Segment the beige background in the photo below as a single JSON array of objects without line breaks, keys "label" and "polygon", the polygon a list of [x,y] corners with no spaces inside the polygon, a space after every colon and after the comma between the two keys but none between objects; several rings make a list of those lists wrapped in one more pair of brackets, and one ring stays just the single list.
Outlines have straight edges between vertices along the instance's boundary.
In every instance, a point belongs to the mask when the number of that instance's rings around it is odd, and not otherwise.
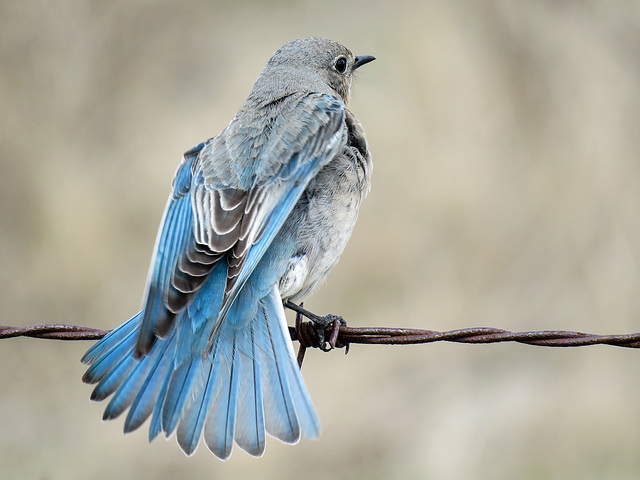
[{"label": "beige background", "polygon": [[[264,63],[280,44],[298,36],[323,35],[344,43],[358,54],[374,54],[378,60],[360,71],[351,107],[366,127],[375,163],[373,189],[342,261],[325,286],[307,304],[313,311],[342,313],[352,325],[421,327],[441,330],[484,325],[516,330],[569,329],[609,334],[640,330],[640,3],[636,0],[346,1],[307,2],[3,0],[0,7],[0,323],[16,325],[59,321],[111,329],[137,311],[158,222],[181,152],[222,130],[242,103]],[[292,447],[270,440],[265,456],[257,461],[238,449],[227,463],[218,461],[204,447],[187,459],[172,440],[147,444],[146,430],[122,436],[122,420],[101,424],[103,404],[91,403],[79,359],[89,343],[14,339],[0,342],[0,477],[10,479],[164,479],[185,478],[320,479],[640,479],[640,352],[609,347],[548,349],[517,345],[354,346],[350,354],[309,352],[303,372],[323,422],[323,437]]]}]

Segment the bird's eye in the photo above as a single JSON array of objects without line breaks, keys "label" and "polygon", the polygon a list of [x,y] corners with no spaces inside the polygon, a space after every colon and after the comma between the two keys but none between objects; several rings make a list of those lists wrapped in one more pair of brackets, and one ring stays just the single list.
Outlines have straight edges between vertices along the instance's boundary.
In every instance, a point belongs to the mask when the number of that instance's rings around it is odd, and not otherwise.
[{"label": "bird's eye", "polygon": [[335,70],[342,74],[345,73],[347,65],[347,61],[346,57],[342,56],[339,56],[335,61]]}]

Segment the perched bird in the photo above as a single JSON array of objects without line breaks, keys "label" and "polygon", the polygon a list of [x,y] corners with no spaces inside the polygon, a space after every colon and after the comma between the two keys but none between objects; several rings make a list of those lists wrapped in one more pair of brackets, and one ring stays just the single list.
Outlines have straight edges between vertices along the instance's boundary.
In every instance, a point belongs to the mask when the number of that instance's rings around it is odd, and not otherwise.
[{"label": "perched bird", "polygon": [[372,165],[362,125],[345,106],[349,100],[354,70],[375,59],[371,56],[354,56],[346,47],[324,38],[301,38],[282,45],[265,65],[243,107],[219,135],[186,152],[176,174],[156,240],[141,311],[94,345],[81,360],[89,366],[82,381],[96,385],[90,398],[101,401],[113,394],[102,418],[111,420],[129,409],[124,426],[125,433],[135,430],[150,417],[150,441],[162,431],[167,438],[177,430],[177,441],[185,454],[193,454],[202,436],[209,449],[222,460],[230,456],[233,442],[254,456],[264,453],[266,432],[287,443],[320,436],[319,421],[296,362],[286,322],[283,301],[298,302],[310,293],[336,264],[353,229],[361,202],[369,189]]}]

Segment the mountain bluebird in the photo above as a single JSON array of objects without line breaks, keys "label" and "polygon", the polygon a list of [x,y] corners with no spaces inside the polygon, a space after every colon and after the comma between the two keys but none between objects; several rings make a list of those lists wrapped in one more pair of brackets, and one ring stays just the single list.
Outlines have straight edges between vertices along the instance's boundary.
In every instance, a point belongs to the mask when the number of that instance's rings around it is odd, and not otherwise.
[{"label": "mountain bluebird", "polygon": [[176,174],[156,240],[141,311],[92,347],[82,358],[89,367],[82,380],[96,385],[90,398],[101,401],[113,394],[102,418],[111,420],[129,409],[123,430],[134,431],[150,417],[150,441],[162,431],[167,438],[177,430],[177,442],[187,455],[194,453],[202,435],[208,448],[221,459],[229,457],[234,443],[254,456],[264,453],[266,432],[287,443],[320,436],[319,421],[296,362],[286,323],[283,301],[298,302],[310,293],[336,264],[353,229],[361,202],[369,189],[372,165],[364,132],[357,118],[347,109],[354,71],[375,57],[354,55],[341,44],[322,38],[301,38],[282,45],[273,55],[260,74],[246,102],[228,126],[219,135],[186,152]]}]

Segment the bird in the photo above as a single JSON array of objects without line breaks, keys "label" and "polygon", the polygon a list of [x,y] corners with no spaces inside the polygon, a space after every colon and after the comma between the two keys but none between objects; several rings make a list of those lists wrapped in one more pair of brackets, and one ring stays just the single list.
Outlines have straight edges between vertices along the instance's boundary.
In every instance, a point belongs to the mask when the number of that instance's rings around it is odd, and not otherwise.
[{"label": "bird", "polygon": [[187,456],[193,454],[202,440],[219,459],[228,459],[235,444],[253,456],[264,454],[267,433],[287,443],[320,436],[320,423],[295,358],[285,316],[284,302],[300,302],[320,284],[338,261],[353,230],[362,200],[370,189],[372,159],[362,125],[348,107],[355,70],[375,59],[369,55],[355,56],[344,46],[327,38],[307,37],[293,40],[278,48],[260,73],[248,97],[234,118],[220,134],[185,152],[176,173],[156,238],[140,312],[90,347],[81,361],[88,366],[82,381],[95,385],[90,398],[98,402],[111,397],[102,419],[114,419],[128,410],[124,425],[125,434],[137,429],[150,418],[149,442],[162,433],[168,439],[175,433],[179,446]]}]

